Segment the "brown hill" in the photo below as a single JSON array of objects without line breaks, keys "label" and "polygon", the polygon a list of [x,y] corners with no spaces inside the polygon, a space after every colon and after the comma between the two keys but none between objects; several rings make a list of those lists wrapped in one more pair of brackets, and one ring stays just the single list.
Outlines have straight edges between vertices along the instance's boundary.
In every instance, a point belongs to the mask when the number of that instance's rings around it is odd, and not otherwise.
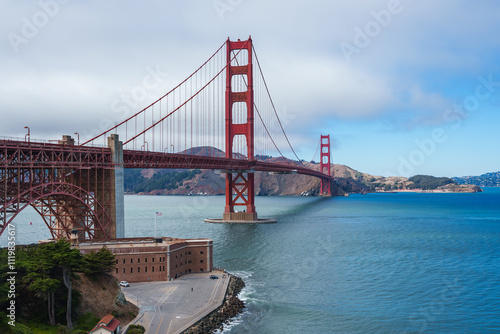
[{"label": "brown hill", "polygon": [[[406,191],[425,191],[418,188],[412,181],[405,177],[389,176],[391,177],[376,176],[360,172],[345,165],[333,164],[332,170],[336,180],[332,186],[333,195],[341,196],[346,194],[355,193]],[[314,196],[319,194],[320,179],[310,176],[294,174],[276,174],[265,172],[255,172],[255,189],[256,195],[263,196],[285,195],[306,196]],[[160,195],[225,195],[225,173],[211,170],[202,170],[200,174],[195,175],[192,179],[185,180],[173,189],[157,189],[141,194]],[[449,185],[433,191],[438,192],[480,192],[481,188],[468,185]],[[142,177],[150,179],[156,173],[161,173],[161,170],[147,169],[141,172]],[[309,168],[319,170],[320,164],[308,164]],[[268,159],[273,161],[278,158]]]},{"label": "brown hill", "polygon": [[[181,174],[182,170],[167,170],[145,169],[127,179],[126,190],[131,193],[158,195],[221,195],[225,193],[225,174],[219,171],[203,170],[198,173],[187,173]],[[405,177],[390,177],[376,176],[360,172],[345,165],[332,164],[332,171],[335,178],[332,188],[332,195],[342,195],[353,193],[408,191],[424,191],[418,185]],[[314,177],[302,175],[277,174],[265,172],[255,172],[255,193],[262,196],[277,195],[318,195],[320,188],[320,180]],[[224,156],[224,152],[216,148],[206,146],[192,148],[180,153],[207,156]],[[479,188],[455,185],[440,189],[429,188],[426,184],[425,191],[432,189],[443,192],[472,192],[483,191]],[[282,157],[256,156],[257,160],[275,163],[281,163],[285,162],[289,165],[303,166],[301,162],[291,160]],[[320,164],[312,162],[305,165],[309,168],[320,171]],[[235,154],[233,158],[245,158],[240,154]],[[427,179],[432,179],[431,175],[423,177]],[[451,178],[449,183],[455,183]]]},{"label": "brown hill", "polygon": [[104,275],[98,276],[94,279],[89,279],[85,274],[76,274],[81,278],[75,283],[76,289],[81,293],[81,313],[84,314],[90,312],[101,318],[108,314],[114,315],[121,323],[122,327],[134,319],[139,312],[138,307],[131,303],[127,302],[116,278],[110,275]]},{"label": "brown hill", "polygon": [[[303,175],[276,174],[265,172],[255,172],[255,187],[256,195],[262,196],[277,195],[316,195],[319,193],[320,179],[314,177]],[[225,192],[225,174],[211,170],[203,170],[192,179],[185,181],[175,189],[157,189],[142,194],[157,195],[223,195]],[[333,185],[332,191],[334,195],[343,195],[346,193],[365,193],[370,191],[369,187],[354,179],[358,172],[347,166],[334,164],[332,167],[337,180]],[[148,169],[141,173],[144,177],[151,178],[159,170]],[[312,164],[308,167],[317,170],[320,168],[319,164]]]}]

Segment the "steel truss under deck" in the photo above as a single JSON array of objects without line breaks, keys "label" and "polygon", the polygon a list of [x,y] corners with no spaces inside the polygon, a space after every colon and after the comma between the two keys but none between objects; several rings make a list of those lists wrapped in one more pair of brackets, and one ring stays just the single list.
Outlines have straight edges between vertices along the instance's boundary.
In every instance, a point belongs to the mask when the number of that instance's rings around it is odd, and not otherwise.
[{"label": "steel truss under deck", "polygon": [[110,215],[112,204],[112,185],[111,172],[114,168],[109,149],[81,147],[77,146],[8,141],[0,141],[0,235],[19,213],[28,206],[32,206],[43,218],[52,235],[56,239],[64,237],[69,238],[72,230],[76,229],[80,238],[84,239],[103,238],[110,238],[115,233]]}]

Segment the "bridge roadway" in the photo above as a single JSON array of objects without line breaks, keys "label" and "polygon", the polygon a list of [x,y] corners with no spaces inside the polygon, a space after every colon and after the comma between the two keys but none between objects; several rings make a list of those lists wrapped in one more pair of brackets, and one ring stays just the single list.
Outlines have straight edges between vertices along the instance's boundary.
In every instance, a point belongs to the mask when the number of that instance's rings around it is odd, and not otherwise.
[{"label": "bridge roadway", "polygon": [[[131,323],[144,326],[146,330],[145,334],[161,334],[180,333],[209,314],[222,304],[229,282],[229,278],[227,274],[223,277],[223,272],[214,271],[210,273],[189,274],[170,282],[138,283],[131,283],[129,287],[122,288],[127,300],[139,306],[140,314]],[[209,279],[209,275],[217,275],[219,279]]]},{"label": "bridge roadway", "polygon": [[[9,140],[0,140],[0,168],[73,168],[77,169],[100,168],[111,169],[117,167],[112,161],[111,150],[105,147],[85,146]],[[218,157],[172,153],[131,150],[123,150],[123,168],[164,168],[187,169],[208,169],[223,170],[246,171],[250,170],[259,171],[290,173],[295,173],[333,180],[333,178],[318,171],[307,168],[294,161],[281,158],[282,163],[268,162],[259,160],[231,159],[223,157]]]}]

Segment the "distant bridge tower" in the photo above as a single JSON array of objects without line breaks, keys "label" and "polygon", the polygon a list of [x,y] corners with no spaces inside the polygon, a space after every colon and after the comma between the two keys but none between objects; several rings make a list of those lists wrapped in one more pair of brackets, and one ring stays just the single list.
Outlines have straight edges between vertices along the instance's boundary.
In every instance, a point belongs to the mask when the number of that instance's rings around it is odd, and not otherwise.
[{"label": "distant bridge tower", "polygon": [[[320,157],[321,159],[320,163],[321,173],[331,176],[331,154],[330,135],[321,135],[321,141],[320,145],[321,151]],[[321,179],[321,186],[320,195],[325,196],[332,196],[331,189],[331,179]]]},{"label": "distant bridge tower", "polygon": [[[254,153],[254,97],[253,84],[252,41],[250,37],[247,41],[230,41],[228,38],[226,47],[227,53],[226,83],[225,104],[225,135],[226,139],[225,158],[233,158],[233,144],[236,136],[243,136],[246,142],[247,156],[247,160],[255,160]],[[223,221],[257,221],[257,214],[254,199],[255,194],[254,187],[254,171],[250,170],[228,170],[226,176],[226,204],[223,216]],[[246,119],[246,123],[235,123],[235,114],[239,109],[234,104],[239,102],[246,106],[246,118],[244,114],[242,119]],[[237,58],[242,59],[245,55],[245,50],[249,60],[242,64],[236,63],[234,59],[233,51],[238,52],[243,56]],[[233,85],[233,78],[235,82],[245,81],[247,90],[243,91],[235,91]],[[238,212],[234,209],[241,206],[244,209]]]}]

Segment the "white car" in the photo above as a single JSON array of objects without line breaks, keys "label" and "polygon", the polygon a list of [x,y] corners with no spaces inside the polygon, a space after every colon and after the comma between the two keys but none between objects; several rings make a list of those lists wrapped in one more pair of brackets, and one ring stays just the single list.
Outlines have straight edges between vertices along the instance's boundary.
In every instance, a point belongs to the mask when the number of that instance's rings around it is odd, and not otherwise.
[{"label": "white car", "polygon": [[131,285],[126,281],[122,281],[118,284],[121,286],[124,287],[128,287]]}]

